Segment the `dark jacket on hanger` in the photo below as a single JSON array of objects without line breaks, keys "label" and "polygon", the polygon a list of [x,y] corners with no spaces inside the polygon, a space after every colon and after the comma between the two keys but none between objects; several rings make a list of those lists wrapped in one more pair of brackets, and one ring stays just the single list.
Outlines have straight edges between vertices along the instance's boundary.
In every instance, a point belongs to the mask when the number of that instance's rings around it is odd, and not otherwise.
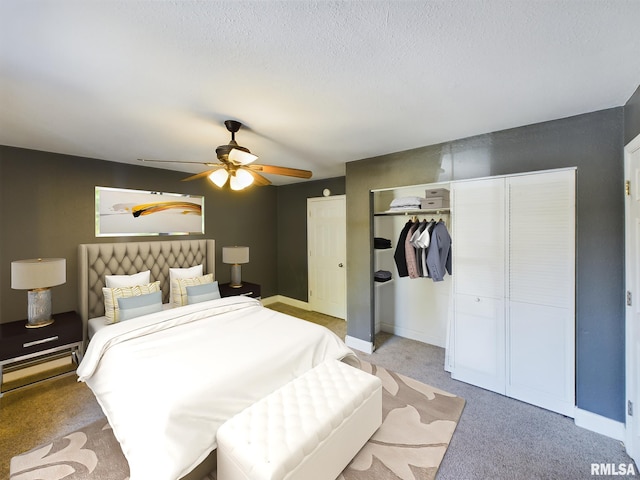
[{"label": "dark jacket on hanger", "polygon": [[435,281],[442,281],[445,274],[445,270],[451,275],[452,271],[451,250],[451,238],[444,222],[440,221],[434,227],[431,234],[430,243],[427,254],[427,265],[431,278]]},{"label": "dark jacket on hanger", "polygon": [[408,221],[403,228],[400,234],[394,255],[394,258],[398,272],[399,277],[407,277],[409,274],[407,266],[405,248],[405,244],[407,236],[409,230],[413,224],[413,221]]}]

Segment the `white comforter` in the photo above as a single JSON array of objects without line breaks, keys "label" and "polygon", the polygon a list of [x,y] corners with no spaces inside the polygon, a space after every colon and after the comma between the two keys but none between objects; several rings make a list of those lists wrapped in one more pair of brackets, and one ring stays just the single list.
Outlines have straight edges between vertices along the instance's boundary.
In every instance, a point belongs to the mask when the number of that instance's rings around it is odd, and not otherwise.
[{"label": "white comforter", "polygon": [[165,311],[112,325],[95,334],[77,371],[79,378],[91,388],[108,419],[129,463],[131,480],[175,480],[187,474],[216,447],[216,431],[221,424],[236,413],[328,358],[358,361],[351,350],[332,332],[323,327],[264,308],[258,301],[241,296],[220,299]]}]

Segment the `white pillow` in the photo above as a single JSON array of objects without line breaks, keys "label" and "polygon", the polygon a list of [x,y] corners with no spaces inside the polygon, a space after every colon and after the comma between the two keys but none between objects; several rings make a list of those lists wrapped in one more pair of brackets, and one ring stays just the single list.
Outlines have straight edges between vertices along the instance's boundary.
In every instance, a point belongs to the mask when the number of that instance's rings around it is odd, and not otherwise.
[{"label": "white pillow", "polygon": [[200,285],[207,283],[213,283],[213,274],[208,274],[203,276],[191,278],[183,278],[174,280],[172,283],[174,295],[172,298],[173,307],[183,306],[188,304],[188,296],[187,287],[191,286]]},{"label": "white pillow", "polygon": [[105,282],[107,288],[130,287],[140,285],[146,285],[150,283],[150,270],[145,271],[130,275],[105,275]]},{"label": "white pillow", "polygon": [[203,275],[203,265],[201,264],[196,266],[185,268],[169,268],[170,278],[170,294],[169,296],[170,302],[173,302],[173,290],[174,280],[185,278],[190,278],[199,277]]}]

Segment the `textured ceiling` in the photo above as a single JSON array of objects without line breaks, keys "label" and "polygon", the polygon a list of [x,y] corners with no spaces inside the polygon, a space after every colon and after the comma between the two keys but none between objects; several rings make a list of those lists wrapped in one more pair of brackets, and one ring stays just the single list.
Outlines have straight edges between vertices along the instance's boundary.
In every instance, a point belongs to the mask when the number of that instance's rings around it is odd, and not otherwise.
[{"label": "textured ceiling", "polygon": [[[174,1],[0,0],[0,144],[136,164],[139,158],[215,162],[215,147],[230,140],[222,121],[235,118],[248,126],[237,134],[238,142],[260,156],[259,163],[311,169],[315,179],[343,175],[345,162],[479,134],[623,105],[640,83],[640,2],[635,0],[568,0],[344,1]],[[200,172],[204,166],[158,165],[187,172]],[[268,176],[276,185],[298,180]]]}]

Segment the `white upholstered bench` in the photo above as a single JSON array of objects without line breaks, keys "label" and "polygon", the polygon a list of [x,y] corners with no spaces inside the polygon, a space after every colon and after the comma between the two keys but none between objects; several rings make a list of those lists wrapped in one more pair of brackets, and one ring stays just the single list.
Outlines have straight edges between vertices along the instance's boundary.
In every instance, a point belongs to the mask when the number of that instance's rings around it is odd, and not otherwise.
[{"label": "white upholstered bench", "polygon": [[382,389],[380,379],[374,376],[336,360],[331,360],[321,364],[272,393],[225,422],[219,429],[217,435],[217,480],[334,480],[363,446],[382,423]]}]

